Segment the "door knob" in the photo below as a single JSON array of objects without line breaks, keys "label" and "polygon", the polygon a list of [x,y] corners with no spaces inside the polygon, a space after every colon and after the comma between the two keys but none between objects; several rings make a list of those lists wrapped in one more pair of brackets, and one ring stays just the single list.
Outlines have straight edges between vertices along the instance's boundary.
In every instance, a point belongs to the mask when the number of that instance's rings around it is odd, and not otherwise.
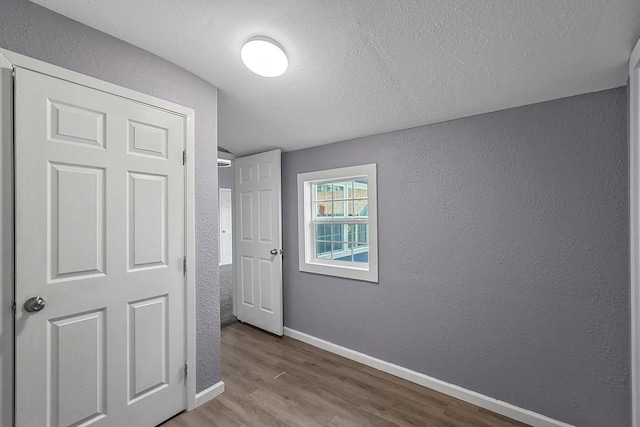
[{"label": "door knob", "polygon": [[46,303],[44,299],[44,298],[37,296],[38,297],[33,297],[28,299],[24,304],[23,307],[26,312],[32,313],[36,313],[40,311],[45,308]]},{"label": "door knob", "polygon": [[278,254],[278,250],[276,249],[272,249],[270,252],[271,255],[276,255]]}]

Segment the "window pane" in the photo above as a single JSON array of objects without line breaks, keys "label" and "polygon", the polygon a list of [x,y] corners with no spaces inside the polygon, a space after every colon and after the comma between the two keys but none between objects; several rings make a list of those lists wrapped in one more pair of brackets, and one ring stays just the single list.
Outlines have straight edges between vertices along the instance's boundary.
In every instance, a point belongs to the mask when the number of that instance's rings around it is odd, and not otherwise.
[{"label": "window pane", "polygon": [[357,224],[352,226],[349,235],[349,241],[357,243],[369,243],[368,234],[368,224]]},{"label": "window pane", "polygon": [[355,190],[354,193],[354,198],[367,198],[368,196],[368,180],[366,179],[358,179],[354,181]]},{"label": "window pane", "polygon": [[344,236],[344,225],[342,224],[333,224],[332,226],[331,224],[332,230],[332,236],[331,240],[335,242],[341,242],[345,240],[346,240]]},{"label": "window pane", "polygon": [[326,258],[330,259],[331,257],[331,242],[316,242],[316,258]]},{"label": "window pane", "polygon": [[345,201],[347,202],[342,202],[346,204],[346,215],[349,217],[353,217],[354,215],[354,202],[352,201]]},{"label": "window pane", "polygon": [[354,208],[355,212],[354,213],[356,217],[368,217],[368,200],[357,200],[356,199]]},{"label": "window pane", "polygon": [[368,243],[368,224],[351,224],[347,226],[347,241],[353,243]]},{"label": "window pane", "polygon": [[344,182],[333,183],[334,195],[334,199],[352,199],[352,181]]},{"label": "window pane", "polygon": [[315,211],[316,213],[316,218],[322,218],[331,217],[332,209],[332,202],[328,201],[330,202],[319,202],[315,203],[316,207]]},{"label": "window pane", "polygon": [[345,218],[346,211],[345,210],[345,206],[346,202],[334,202],[333,205],[333,217],[336,218]]},{"label": "window pane", "polygon": [[368,263],[369,259],[369,246],[365,244],[354,244],[353,251],[354,255],[353,256],[353,261],[355,262],[364,263]]},{"label": "window pane", "polygon": [[334,260],[336,256],[337,257],[341,256],[340,252],[341,253],[344,252],[346,250],[345,245],[346,247],[346,243],[344,242],[335,242],[334,240],[333,244]]},{"label": "window pane", "polygon": [[330,241],[331,239],[331,225],[327,224],[316,224],[316,237],[315,235],[316,240],[325,241]]},{"label": "window pane", "polygon": [[334,246],[333,257],[334,260],[352,262],[352,252],[351,245],[346,242],[334,242]]},{"label": "window pane", "polygon": [[331,183],[327,183],[325,184],[320,184],[314,185],[315,189],[315,200],[318,201],[327,200],[331,200],[332,198],[332,185]]}]

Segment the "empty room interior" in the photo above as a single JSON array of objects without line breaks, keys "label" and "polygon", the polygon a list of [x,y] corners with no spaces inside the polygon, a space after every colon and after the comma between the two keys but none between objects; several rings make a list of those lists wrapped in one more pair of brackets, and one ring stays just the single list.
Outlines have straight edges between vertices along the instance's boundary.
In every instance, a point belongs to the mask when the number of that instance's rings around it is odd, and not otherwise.
[{"label": "empty room interior", "polygon": [[640,2],[636,0],[453,1],[383,0],[318,1],[304,0],[0,0],[0,427],[84,427],[441,426],[640,427]]}]

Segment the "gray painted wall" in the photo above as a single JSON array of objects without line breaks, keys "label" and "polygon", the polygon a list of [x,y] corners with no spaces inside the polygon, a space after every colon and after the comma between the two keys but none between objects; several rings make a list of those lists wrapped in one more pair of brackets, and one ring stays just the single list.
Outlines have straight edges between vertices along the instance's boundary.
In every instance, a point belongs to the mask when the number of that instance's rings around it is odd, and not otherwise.
[{"label": "gray painted wall", "polygon": [[[625,88],[620,88],[443,123],[283,154],[284,291],[285,326],[566,422],[582,426],[628,426],[630,422],[630,321],[629,304],[627,95]],[[297,173],[376,162],[378,166],[380,282],[377,284],[298,272],[296,177]]]},{"label": "gray painted wall", "polygon": [[189,107],[195,109],[196,235],[196,258],[197,362],[197,390],[201,391],[221,380],[220,355],[219,298],[217,253],[218,249],[217,142],[217,92],[215,87],[177,66],[143,50],[25,0],[1,0],[0,5],[0,47],[45,61],[59,66]]}]

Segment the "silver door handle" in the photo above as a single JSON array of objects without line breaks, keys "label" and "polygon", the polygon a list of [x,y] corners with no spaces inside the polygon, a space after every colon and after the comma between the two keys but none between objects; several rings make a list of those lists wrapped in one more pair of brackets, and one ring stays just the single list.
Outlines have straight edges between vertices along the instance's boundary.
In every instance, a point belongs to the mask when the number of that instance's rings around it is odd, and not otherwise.
[{"label": "silver door handle", "polygon": [[278,254],[278,250],[276,249],[272,249],[270,252],[271,255],[276,255]]},{"label": "silver door handle", "polygon": [[37,297],[33,297],[28,299],[24,304],[23,307],[26,312],[32,313],[36,313],[44,309],[46,304],[46,302],[43,297],[38,296]]}]

